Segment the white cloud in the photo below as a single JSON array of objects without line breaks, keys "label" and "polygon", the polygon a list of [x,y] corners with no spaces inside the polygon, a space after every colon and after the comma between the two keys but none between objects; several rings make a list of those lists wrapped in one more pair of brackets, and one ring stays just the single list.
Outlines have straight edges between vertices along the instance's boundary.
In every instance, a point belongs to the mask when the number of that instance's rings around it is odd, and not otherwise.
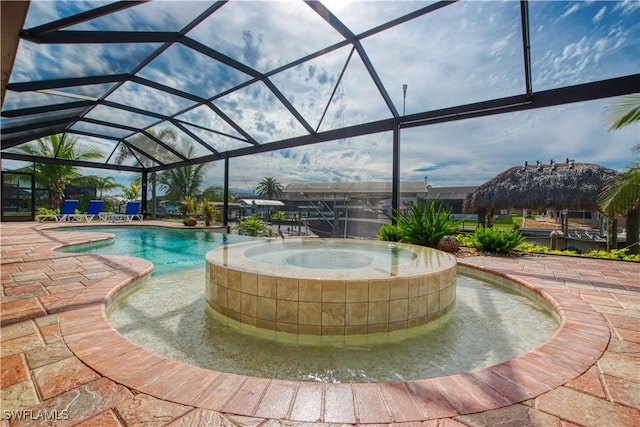
[{"label": "white cloud", "polygon": [[615,10],[621,10],[623,14],[633,14],[640,10],[640,3],[636,0],[625,0],[621,1],[615,2]]},{"label": "white cloud", "polygon": [[592,22],[595,23],[599,23],[604,17],[607,10],[607,6],[604,6],[600,8],[596,15],[592,18]]},{"label": "white cloud", "polygon": [[574,14],[580,9],[580,5],[578,3],[574,3],[566,9],[562,15],[560,15],[559,20],[561,20],[570,16]]},{"label": "white cloud", "polygon": [[[408,114],[521,93],[524,89],[518,1],[498,2],[460,2],[387,31],[364,39],[362,43],[398,111],[403,110],[402,84],[408,84],[406,108]],[[426,174],[432,185],[477,185],[509,167],[527,162],[572,159],[620,169],[628,163],[632,147],[638,140],[637,129],[608,133],[601,118],[604,106],[612,100],[605,100],[407,129],[401,132],[401,179],[422,180]],[[541,90],[637,72],[637,58],[628,58],[638,31],[629,23],[640,2],[598,3],[531,2],[534,73],[534,90]],[[188,35],[235,58],[245,59],[262,71],[337,41],[337,33],[302,3],[304,18],[297,17],[285,2],[263,2],[254,8],[249,2],[230,2]],[[274,176],[282,182],[390,180],[392,173],[392,137],[390,132],[230,160],[230,186],[250,191],[264,176]],[[346,60],[349,46],[271,78],[274,83],[314,128]],[[260,82],[214,102],[262,143],[305,133]],[[389,111],[356,53],[323,123],[323,130],[390,117]],[[80,60],[82,50],[60,52],[23,43],[21,79],[38,79],[37,72],[44,70],[80,75],[109,73],[118,60],[141,52],[111,52],[99,47],[85,55],[100,58],[98,65]],[[179,62],[186,47],[168,49],[166,60],[153,63],[142,74],[183,90],[201,90],[197,95],[211,97],[219,88],[211,82],[227,78],[224,68],[210,67],[211,62],[196,54],[187,66]],[[422,5],[417,2],[339,2],[335,3],[337,16],[357,33]],[[156,16],[128,13],[125,20],[115,24],[125,27],[146,23],[150,28],[178,26],[190,12],[181,2],[167,2],[163,9],[176,11],[175,21],[165,13]],[[185,107],[168,95],[158,99],[152,91],[143,93],[125,85],[117,102],[170,112]],[[204,106],[184,115],[186,120],[215,129],[236,133]],[[222,185],[223,161],[208,170],[208,183]],[[204,139],[215,140],[208,132],[197,130]],[[283,24],[294,19],[296,28]],[[272,27],[280,28],[272,34],[265,31]],[[247,13],[232,14],[234,8]]]}]

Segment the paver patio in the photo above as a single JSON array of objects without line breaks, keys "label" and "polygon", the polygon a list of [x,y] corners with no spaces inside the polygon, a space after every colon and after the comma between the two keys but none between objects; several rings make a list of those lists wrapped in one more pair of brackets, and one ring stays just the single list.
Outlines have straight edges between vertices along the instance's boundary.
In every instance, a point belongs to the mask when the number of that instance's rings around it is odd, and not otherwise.
[{"label": "paver patio", "polygon": [[496,257],[479,256],[459,259],[460,265],[509,278],[548,298],[562,317],[562,326],[550,340],[532,352],[505,363],[466,374],[408,382],[369,384],[326,384],[266,379],[222,373],[186,365],[148,352],[120,336],[105,320],[104,303],[118,290],[148,273],[152,267],[148,261],[123,257],[53,252],[57,246],[104,238],[104,234],[93,231],[80,233],[46,232],[47,225],[30,222],[1,224],[1,254],[2,300],[0,304],[2,425],[74,425],[97,426],[162,425],[301,425],[306,423],[379,424],[438,426],[640,426],[640,264],[634,263],[552,256]]}]

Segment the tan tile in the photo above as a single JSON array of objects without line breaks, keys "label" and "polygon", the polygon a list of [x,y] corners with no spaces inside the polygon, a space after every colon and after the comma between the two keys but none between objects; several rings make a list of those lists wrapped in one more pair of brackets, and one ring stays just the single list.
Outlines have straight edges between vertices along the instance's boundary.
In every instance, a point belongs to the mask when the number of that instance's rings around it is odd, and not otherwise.
[{"label": "tan tile", "polygon": [[282,332],[292,334],[297,334],[298,332],[298,325],[296,324],[280,322],[278,322],[277,321],[275,330],[278,332]]},{"label": "tan tile", "polygon": [[346,325],[345,328],[345,335],[363,335],[368,333],[368,326],[366,325]]},{"label": "tan tile", "polygon": [[391,323],[390,322],[388,326],[389,328],[389,332],[397,331],[402,330],[406,330],[408,327],[408,322],[409,321],[405,320],[404,321],[400,321]]},{"label": "tan tile", "polygon": [[270,330],[275,330],[276,328],[276,322],[274,321],[261,319],[259,318],[257,319],[256,320],[256,327],[258,328]]},{"label": "tan tile", "polygon": [[368,303],[346,303],[345,323],[347,326],[360,325],[366,325],[368,317]]},{"label": "tan tile", "polygon": [[298,332],[299,334],[312,335],[321,335],[322,333],[322,326],[318,325],[306,325],[300,324],[298,327]]},{"label": "tan tile", "polygon": [[455,286],[449,286],[441,291],[440,294],[440,307],[441,309],[445,307],[450,305],[455,299]]},{"label": "tan tile", "polygon": [[241,277],[242,277],[241,272],[236,270],[228,269],[227,272],[227,287],[230,289],[240,292],[242,287]]},{"label": "tan tile", "polygon": [[229,301],[228,300],[228,289],[224,287],[217,287],[216,302],[222,307],[228,308]]},{"label": "tan tile", "polygon": [[230,318],[239,322],[243,321],[242,320],[242,315],[240,312],[229,309],[227,309],[227,311],[225,315]]},{"label": "tan tile", "polygon": [[419,317],[420,316],[419,311],[419,302],[418,298],[412,298],[408,300],[408,309],[407,316],[408,314],[408,319],[414,319]]},{"label": "tan tile", "polygon": [[368,325],[368,333],[371,334],[380,333],[384,333],[389,332],[389,327],[388,323],[382,323],[384,324],[380,324]]},{"label": "tan tile", "polygon": [[294,301],[278,300],[276,304],[276,320],[278,323],[282,322],[286,323],[297,324],[298,322],[298,301]]},{"label": "tan tile", "polygon": [[389,320],[389,301],[383,302],[373,302],[369,303],[368,314],[368,324],[387,324]]},{"label": "tan tile", "polygon": [[408,288],[408,282],[409,282],[407,278],[398,278],[390,281],[390,294],[389,296],[390,300],[403,299],[407,299],[409,295]]},{"label": "tan tile", "polygon": [[329,336],[337,336],[344,335],[345,326],[322,326],[322,335]]},{"label": "tan tile", "polygon": [[243,293],[241,297],[241,312],[246,315],[253,317],[257,317],[257,296]]},{"label": "tan tile", "polygon": [[299,300],[309,302],[322,302],[322,280],[311,280],[299,279]]},{"label": "tan tile", "polygon": [[368,281],[349,281],[346,285],[346,303],[357,302],[367,302],[369,299],[369,285]]},{"label": "tan tile", "polygon": [[271,298],[275,299],[277,295],[276,290],[276,277],[272,276],[258,274],[257,279],[257,295],[262,297]]},{"label": "tan tile", "polygon": [[332,281],[328,280],[323,281],[322,295],[322,299],[323,303],[345,303],[345,282],[341,280]]},{"label": "tan tile", "polygon": [[345,304],[335,303],[322,303],[322,320],[323,332],[325,326],[345,326]]},{"label": "tan tile", "polygon": [[228,287],[228,279],[227,268],[215,265],[217,266],[213,267],[215,268],[215,273],[216,281],[219,286]]},{"label": "tan tile", "polygon": [[276,300],[271,298],[257,297],[257,318],[262,320],[275,321],[276,317]]},{"label": "tan tile", "polygon": [[408,299],[400,299],[396,300],[390,301],[389,306],[389,321],[390,323],[403,321],[407,322],[408,308]]},{"label": "tan tile", "polygon": [[322,304],[318,302],[302,302],[302,300],[299,304],[299,325],[321,325],[322,323],[321,308]]},{"label": "tan tile", "polygon": [[279,277],[277,279],[277,299],[280,300],[299,301],[298,288],[298,279]]},{"label": "tan tile", "polygon": [[241,290],[243,294],[257,295],[257,275],[252,273],[242,272],[241,275]]},{"label": "tan tile", "polygon": [[409,298],[414,298],[418,296],[419,295],[420,285],[420,278],[418,277],[412,277],[408,278],[408,294]]},{"label": "tan tile", "polygon": [[[428,304],[427,295],[423,295],[418,297],[418,317],[422,317],[427,315],[428,311]],[[433,294],[436,295],[438,294]]]},{"label": "tan tile", "polygon": [[241,312],[242,302],[242,295],[240,292],[236,291],[230,289],[228,292],[228,303],[227,305],[228,309],[237,312]]},{"label": "tan tile", "polygon": [[439,292],[441,284],[441,281],[442,273],[438,272],[434,273],[430,273],[427,278],[428,288],[427,294],[428,293],[432,293]]},{"label": "tan tile", "polygon": [[370,280],[369,283],[369,301],[373,302],[376,301],[389,301],[389,280]]},{"label": "tan tile", "polygon": [[438,293],[433,293],[428,295],[427,296],[427,303],[426,314],[428,315],[436,313],[442,308],[444,308],[441,304],[441,295]]}]

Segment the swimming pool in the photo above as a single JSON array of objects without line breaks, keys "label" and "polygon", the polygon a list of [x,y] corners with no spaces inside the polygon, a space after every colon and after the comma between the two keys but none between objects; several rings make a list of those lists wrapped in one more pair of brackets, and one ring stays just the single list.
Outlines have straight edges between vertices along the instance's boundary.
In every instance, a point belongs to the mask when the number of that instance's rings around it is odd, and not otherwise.
[{"label": "swimming pool", "polygon": [[153,275],[159,275],[182,270],[204,267],[205,263],[204,255],[214,248],[228,244],[257,240],[251,237],[217,232],[209,230],[185,228],[122,226],[106,226],[82,227],[67,227],[54,230],[59,231],[86,231],[110,233],[115,235],[114,239],[62,248],[58,251],[70,253],[76,252],[91,253],[105,255],[122,255],[142,258],[150,261],[154,264]]},{"label": "swimming pool", "polygon": [[[281,340],[277,335],[257,335],[219,318],[208,308],[204,298],[205,279],[204,254],[217,245],[252,240],[247,237],[196,230],[155,227],[91,227],[91,231],[103,231],[115,234],[116,238],[108,244],[74,246],[64,251],[140,256],[152,261],[155,265],[154,276],[117,296],[108,307],[109,322],[127,339],[158,354],[203,368],[268,378],[329,382],[372,382],[405,380],[435,377],[470,371],[499,363],[530,351],[549,339],[558,326],[558,320],[543,307],[523,296],[506,289],[464,276],[458,277],[458,295],[454,309],[448,315],[402,338],[381,336],[372,338],[304,341]],[[72,231],[87,230],[83,226]]]}]

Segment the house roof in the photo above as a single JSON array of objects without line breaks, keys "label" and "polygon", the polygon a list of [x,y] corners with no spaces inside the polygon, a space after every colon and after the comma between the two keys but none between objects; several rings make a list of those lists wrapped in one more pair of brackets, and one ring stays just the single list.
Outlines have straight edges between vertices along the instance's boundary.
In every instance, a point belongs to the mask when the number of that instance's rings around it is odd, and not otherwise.
[{"label": "house roof", "polygon": [[[392,182],[374,181],[376,182],[317,182],[291,183],[285,186],[283,193],[287,195],[303,194],[307,195],[332,195],[351,196],[358,195],[381,196],[390,196],[392,193]],[[402,196],[426,195],[427,190],[423,181],[402,181],[400,184],[400,192]]]},{"label": "house roof", "polygon": [[480,186],[466,197],[463,204],[463,212],[477,212],[481,210],[493,211],[510,208],[576,210],[598,210],[597,198],[607,180],[616,175],[616,171],[594,164],[576,163],[567,159],[564,163],[525,165],[513,167],[503,172]]}]

